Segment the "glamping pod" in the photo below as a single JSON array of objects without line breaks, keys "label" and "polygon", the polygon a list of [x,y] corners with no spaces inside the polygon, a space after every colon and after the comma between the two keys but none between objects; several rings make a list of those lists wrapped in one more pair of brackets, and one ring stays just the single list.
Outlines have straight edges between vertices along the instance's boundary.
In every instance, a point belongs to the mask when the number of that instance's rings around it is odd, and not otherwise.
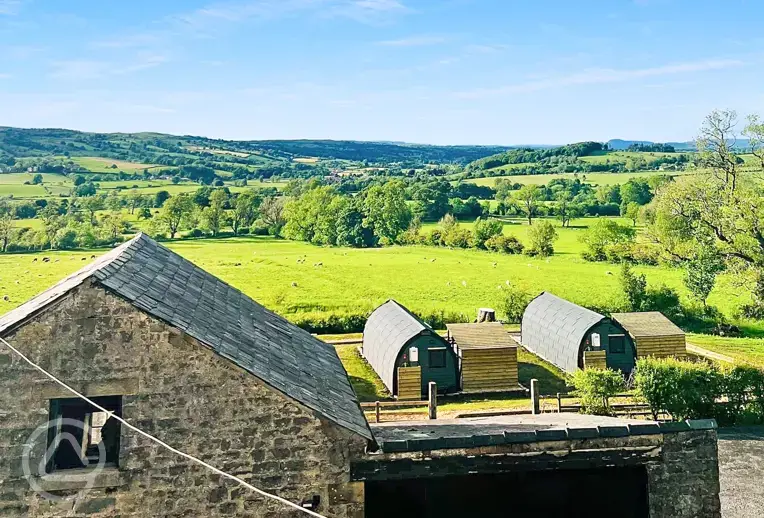
[{"label": "glamping pod", "polygon": [[381,379],[390,392],[400,399],[420,399],[427,391],[428,384],[433,381],[437,383],[438,392],[445,393],[458,391],[458,368],[456,355],[446,340],[440,336],[428,325],[394,300],[389,300],[373,311],[366,323],[363,335],[362,354]]},{"label": "glamping pod", "polygon": [[523,315],[521,327],[521,342],[525,348],[568,373],[587,367],[606,367],[628,373],[634,368],[636,355],[633,340],[619,324],[600,314],[572,303],[545,291],[530,302]]}]

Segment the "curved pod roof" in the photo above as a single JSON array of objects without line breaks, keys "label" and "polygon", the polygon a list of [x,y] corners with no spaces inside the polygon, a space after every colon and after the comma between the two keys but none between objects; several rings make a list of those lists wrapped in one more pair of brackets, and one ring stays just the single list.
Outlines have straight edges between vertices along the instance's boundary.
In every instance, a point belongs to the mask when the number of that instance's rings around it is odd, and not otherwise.
[{"label": "curved pod roof", "polygon": [[393,300],[389,300],[372,312],[367,321],[364,330],[362,351],[363,355],[379,376],[390,392],[394,393],[394,385],[396,361],[401,350],[412,339],[423,334],[431,334],[438,337],[431,327],[415,316],[406,308]]},{"label": "curved pod roof", "polygon": [[607,318],[603,315],[572,303],[547,292],[544,292],[529,303],[524,313],[521,326],[521,337],[522,345],[537,355],[570,373],[575,372],[579,366],[578,362],[580,350],[583,340],[591,328]]}]

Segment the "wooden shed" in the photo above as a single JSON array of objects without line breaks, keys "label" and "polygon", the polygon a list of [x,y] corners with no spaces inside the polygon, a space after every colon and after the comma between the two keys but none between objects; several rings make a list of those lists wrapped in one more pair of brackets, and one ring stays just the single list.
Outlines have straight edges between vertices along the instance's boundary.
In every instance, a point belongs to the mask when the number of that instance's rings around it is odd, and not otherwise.
[{"label": "wooden shed", "polygon": [[682,356],[686,355],[686,337],[683,331],[660,312],[636,312],[632,313],[617,313],[611,315],[612,319],[625,329],[635,344],[637,357],[651,356],[656,357]]},{"label": "wooden shed", "polygon": [[519,386],[518,377],[517,344],[499,322],[484,322],[471,324],[447,324],[448,337],[459,360],[461,390],[468,393],[517,390]]},{"label": "wooden shed", "polygon": [[426,394],[429,382],[435,381],[439,392],[444,393],[458,391],[458,362],[455,354],[449,343],[428,325],[394,300],[390,300],[373,311],[366,323],[363,336],[362,354],[381,379],[391,393],[401,399],[420,399]]},{"label": "wooden shed", "polygon": [[521,342],[525,348],[568,373],[588,367],[606,367],[628,373],[634,368],[636,360],[634,341],[617,322],[600,314],[558,297],[546,291],[530,302],[524,313],[521,328]]}]

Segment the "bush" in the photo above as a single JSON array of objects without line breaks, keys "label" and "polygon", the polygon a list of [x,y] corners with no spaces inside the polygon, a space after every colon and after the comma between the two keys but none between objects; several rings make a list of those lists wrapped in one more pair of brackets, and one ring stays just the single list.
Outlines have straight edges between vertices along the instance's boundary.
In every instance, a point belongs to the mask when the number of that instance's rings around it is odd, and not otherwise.
[{"label": "bush", "polygon": [[523,252],[524,246],[515,236],[496,235],[486,240],[484,244],[487,249],[495,252],[511,254],[519,254]]},{"label": "bush", "polygon": [[625,390],[625,384],[623,376],[620,372],[609,369],[594,369],[577,370],[573,376],[572,381],[576,394],[580,399],[583,413],[598,415],[613,415],[609,405],[608,398],[612,397]]},{"label": "bush", "polygon": [[444,241],[446,246],[457,248],[469,248],[473,242],[472,233],[467,229],[457,227],[446,233]]},{"label": "bush", "polygon": [[525,250],[526,255],[546,257],[554,254],[553,242],[558,238],[558,234],[552,224],[547,221],[538,221],[536,224],[531,226],[528,231],[528,236],[530,240],[530,247]]},{"label": "bush", "polygon": [[649,404],[654,420],[661,413],[667,413],[677,420],[712,418],[722,415],[716,408],[716,400],[722,396],[725,386],[724,377],[717,367],[711,364],[700,362],[696,363],[669,358],[647,358],[638,359],[634,380],[638,395]]},{"label": "bush", "polygon": [[203,237],[205,234],[201,229],[195,228],[188,232],[187,237],[196,238]]},{"label": "bush", "polygon": [[502,287],[501,293],[501,297],[497,304],[499,312],[505,316],[506,322],[513,323],[520,323],[522,319],[525,310],[531,299],[530,295],[524,290],[512,284],[506,287]]},{"label": "bush", "polygon": [[491,218],[485,219],[478,217],[473,226],[474,238],[473,245],[477,248],[484,249],[488,247],[486,245],[488,240],[501,236],[503,231],[503,223],[496,219]]},{"label": "bush", "polygon": [[443,246],[443,237],[442,232],[438,229],[433,229],[430,233],[425,236],[425,243],[431,246]]}]

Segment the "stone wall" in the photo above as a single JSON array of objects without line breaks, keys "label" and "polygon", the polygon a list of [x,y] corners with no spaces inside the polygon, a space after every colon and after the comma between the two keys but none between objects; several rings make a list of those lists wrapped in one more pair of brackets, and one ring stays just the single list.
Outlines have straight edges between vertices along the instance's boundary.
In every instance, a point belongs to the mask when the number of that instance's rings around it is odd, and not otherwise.
[{"label": "stone wall", "polygon": [[[260,487],[297,503],[317,495],[322,499],[318,511],[336,517],[363,516],[363,485],[349,482],[350,458],[363,455],[366,440],[320,417],[191,339],[98,287],[86,283],[5,338],[45,369],[90,396],[123,395],[123,417],[129,422],[188,453]],[[123,428],[118,469],[106,469],[97,480],[97,487],[84,495],[62,482],[48,481],[45,487],[58,496],[82,496],[57,502],[46,501],[30,489],[21,469],[22,446],[34,429],[48,420],[50,398],[71,396],[0,346],[0,515],[7,517],[109,516],[132,517],[167,516],[243,516],[252,517],[303,516],[206,471]],[[43,452],[35,449],[32,458],[42,458]]]},{"label": "stone wall", "polygon": [[656,516],[717,518],[721,516],[717,439],[716,430],[705,431],[682,432],[665,435],[662,450],[662,462],[647,464],[651,515]]},{"label": "stone wall", "polygon": [[[687,431],[652,432],[635,435],[607,437],[598,436],[597,428],[581,429],[581,438],[570,439],[579,434],[576,429],[519,432],[497,437],[498,441],[491,441],[492,437],[484,436],[485,446],[469,446],[476,438],[464,437],[465,447],[437,449],[437,439],[420,439],[415,451],[390,451],[368,456],[351,464],[351,478],[360,481],[379,481],[466,475],[474,473],[484,474],[534,470],[565,469],[575,476],[575,470],[602,467],[621,467],[644,466],[647,473],[647,487],[650,516],[656,518],[720,518],[719,480],[716,430],[693,430],[685,423],[671,423],[666,428],[683,428]],[[550,440],[533,440],[537,433],[546,436]]]}]

